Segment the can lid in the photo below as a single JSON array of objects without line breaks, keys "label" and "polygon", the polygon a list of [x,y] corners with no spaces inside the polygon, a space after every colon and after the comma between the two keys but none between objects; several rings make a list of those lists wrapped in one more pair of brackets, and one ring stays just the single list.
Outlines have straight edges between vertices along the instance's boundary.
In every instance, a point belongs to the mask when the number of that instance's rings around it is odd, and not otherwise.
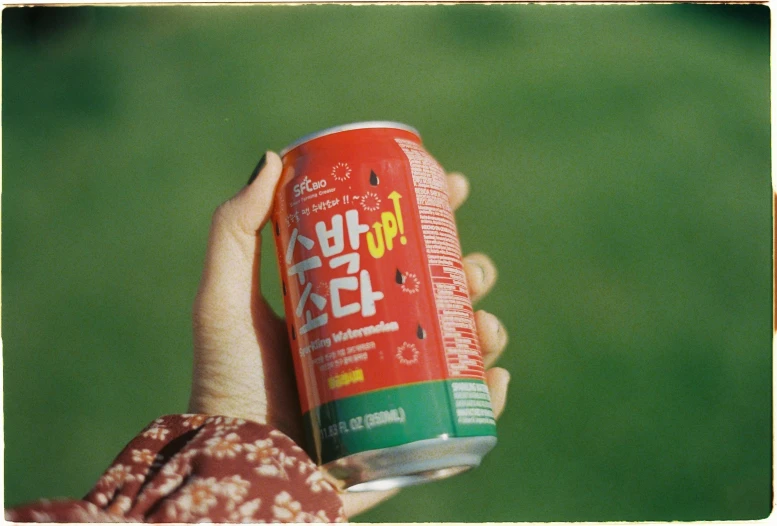
[{"label": "can lid", "polygon": [[280,157],[284,157],[288,152],[301,145],[312,140],[328,135],[340,132],[361,129],[384,128],[398,129],[408,131],[417,135],[420,139],[420,134],[417,129],[403,123],[388,121],[364,121],[331,127],[326,129],[303,136],[280,151]]}]

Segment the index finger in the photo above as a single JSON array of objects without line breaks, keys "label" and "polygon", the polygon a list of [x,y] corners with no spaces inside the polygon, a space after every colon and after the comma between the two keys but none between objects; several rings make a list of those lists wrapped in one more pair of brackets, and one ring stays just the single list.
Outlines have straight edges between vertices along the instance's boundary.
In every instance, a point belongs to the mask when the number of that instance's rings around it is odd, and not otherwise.
[{"label": "index finger", "polygon": [[466,200],[469,194],[470,187],[468,179],[463,174],[456,172],[452,172],[446,176],[450,203],[452,208],[454,211],[460,207]]}]

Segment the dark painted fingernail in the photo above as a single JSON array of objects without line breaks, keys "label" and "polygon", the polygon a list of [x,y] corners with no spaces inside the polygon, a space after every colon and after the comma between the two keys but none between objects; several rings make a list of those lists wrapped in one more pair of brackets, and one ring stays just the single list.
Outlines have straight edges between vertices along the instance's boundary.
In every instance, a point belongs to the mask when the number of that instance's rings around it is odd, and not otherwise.
[{"label": "dark painted fingernail", "polygon": [[266,164],[266,152],[261,158],[256,166],[249,179],[247,185],[250,185],[256,178]]}]

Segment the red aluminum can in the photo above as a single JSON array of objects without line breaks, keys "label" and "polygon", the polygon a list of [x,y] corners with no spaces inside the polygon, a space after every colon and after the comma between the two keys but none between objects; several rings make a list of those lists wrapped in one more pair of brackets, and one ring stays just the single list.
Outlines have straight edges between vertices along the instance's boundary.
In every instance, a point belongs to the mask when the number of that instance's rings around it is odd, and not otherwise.
[{"label": "red aluminum can", "polygon": [[475,467],[496,442],[495,421],[485,381],[484,368],[443,169],[424,149],[418,131],[406,125],[389,122],[362,122],[331,128],[302,138],[282,151],[283,169],[272,216],[288,328],[309,454],[344,488],[353,491],[388,489],[445,477]]}]

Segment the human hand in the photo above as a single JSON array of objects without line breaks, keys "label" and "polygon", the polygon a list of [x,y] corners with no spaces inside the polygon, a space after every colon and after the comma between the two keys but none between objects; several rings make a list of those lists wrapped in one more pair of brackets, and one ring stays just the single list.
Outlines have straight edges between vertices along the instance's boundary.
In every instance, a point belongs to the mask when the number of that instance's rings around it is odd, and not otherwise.
[{"label": "human hand", "polygon": [[[276,315],[261,293],[259,278],[261,247],[261,229],[269,219],[276,187],[281,174],[282,162],[276,153],[268,152],[254,174],[252,182],[218,208],[212,218],[203,272],[193,311],[194,350],[193,379],[189,408],[191,412],[232,416],[272,425],[300,444],[303,440],[300,409],[285,321]],[[475,319],[487,369],[486,376],[495,415],[499,416],[504,408],[510,373],[500,368],[490,368],[507,345],[507,334],[500,321],[493,314],[477,310]],[[488,256],[472,253],[464,258],[464,267],[473,301],[478,300],[490,290],[496,279],[496,269]],[[381,502],[398,491],[341,494],[347,516],[353,516]],[[452,208],[457,209],[466,199],[470,190],[467,179],[460,174],[451,174],[447,177]]]}]

